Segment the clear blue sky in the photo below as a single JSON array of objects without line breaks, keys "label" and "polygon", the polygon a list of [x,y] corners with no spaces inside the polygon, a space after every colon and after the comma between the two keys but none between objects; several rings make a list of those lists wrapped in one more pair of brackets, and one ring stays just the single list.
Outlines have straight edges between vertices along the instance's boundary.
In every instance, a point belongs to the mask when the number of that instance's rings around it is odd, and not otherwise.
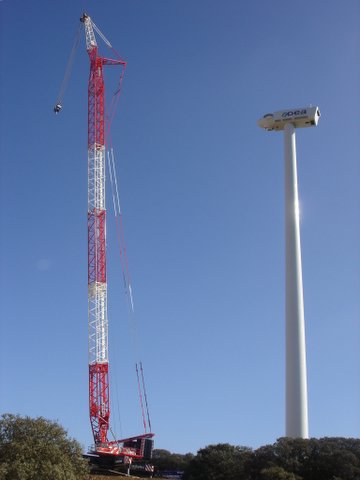
[{"label": "clear blue sky", "polygon": [[[360,134],[360,4],[358,0],[336,1],[142,0],[74,1],[70,2],[2,0],[0,4],[1,78],[1,382],[0,411],[56,419],[85,447],[91,443],[87,391],[87,84],[89,68],[83,34],[60,116],[52,112],[82,11],[86,10],[128,63],[120,105],[112,131],[118,169],[125,228],[143,362],[157,447],[177,452],[196,451],[207,444],[222,442],[257,447],[284,435],[284,235],[283,134],[262,132],[255,123],[262,114],[284,108],[319,105],[322,113],[318,128],[297,131],[308,374],[310,435],[315,436],[360,436],[360,350]],[[143,433],[134,372],[134,357],[109,199],[108,245],[110,346],[114,425],[119,437]],[[106,74],[110,93],[114,77],[110,67]]]}]

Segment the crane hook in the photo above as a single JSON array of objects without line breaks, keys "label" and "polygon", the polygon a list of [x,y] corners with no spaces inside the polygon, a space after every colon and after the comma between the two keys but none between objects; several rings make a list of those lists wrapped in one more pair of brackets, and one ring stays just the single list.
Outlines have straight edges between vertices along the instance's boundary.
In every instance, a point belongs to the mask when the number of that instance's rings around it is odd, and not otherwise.
[{"label": "crane hook", "polygon": [[62,108],[62,105],[59,103],[58,103],[54,106],[53,110],[55,114],[61,113],[60,112]]}]

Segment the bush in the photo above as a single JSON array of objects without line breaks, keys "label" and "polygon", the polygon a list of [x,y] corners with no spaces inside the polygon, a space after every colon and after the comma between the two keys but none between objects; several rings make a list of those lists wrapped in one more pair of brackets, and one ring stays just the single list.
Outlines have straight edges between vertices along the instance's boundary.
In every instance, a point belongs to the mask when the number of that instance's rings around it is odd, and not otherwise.
[{"label": "bush", "polygon": [[9,414],[5,414],[0,417],[0,480],[84,480],[88,478],[88,469],[86,461],[82,457],[81,445],[75,440],[67,437],[67,432],[58,424],[40,417],[35,419]]}]

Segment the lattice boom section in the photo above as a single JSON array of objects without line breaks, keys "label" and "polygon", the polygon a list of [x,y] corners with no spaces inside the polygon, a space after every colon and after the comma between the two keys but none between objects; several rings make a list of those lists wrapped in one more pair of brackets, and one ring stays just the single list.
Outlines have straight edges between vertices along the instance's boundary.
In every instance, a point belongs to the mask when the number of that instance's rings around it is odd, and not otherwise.
[{"label": "lattice boom section", "polygon": [[88,149],[88,211],[99,210],[105,210],[105,146],[98,147],[94,145]]},{"label": "lattice boom section", "polygon": [[104,100],[103,59],[97,56],[97,49],[91,23],[85,21],[87,46],[90,59],[90,75],[88,87],[88,311],[89,333],[89,370],[90,416],[95,442],[98,446],[108,442],[107,436],[110,412],[109,403],[108,354],[107,286],[106,281],[106,223],[105,200],[105,163],[104,120]]},{"label": "lattice boom section", "polygon": [[88,51],[89,51],[97,45],[94,33],[92,26],[90,17],[86,16],[84,20],[85,27],[86,43],[86,47]]},{"label": "lattice boom section", "polygon": [[94,48],[90,53],[90,62],[91,60],[90,75],[88,89],[88,147],[91,148],[94,146],[100,147],[105,144],[104,137],[104,88],[103,73],[102,69],[103,65],[103,60],[101,57],[97,57],[97,48]]},{"label": "lattice boom section", "polygon": [[96,56],[97,48],[90,53],[91,63],[88,91],[88,211],[105,209],[105,142],[104,133],[105,129],[104,108],[104,86],[102,66],[102,58]]},{"label": "lattice boom section", "polygon": [[107,436],[109,425],[110,410],[109,409],[109,392],[108,369],[108,363],[97,363],[89,365],[89,385],[90,417],[93,434],[96,445],[104,444],[108,442]]},{"label": "lattice boom section", "polygon": [[107,306],[107,288],[106,284],[96,282],[88,286],[88,297],[89,341],[89,364],[108,362],[108,329]]},{"label": "lattice boom section", "polygon": [[105,210],[93,210],[92,212],[88,212],[88,284],[89,286],[96,282],[106,283],[106,214]]}]

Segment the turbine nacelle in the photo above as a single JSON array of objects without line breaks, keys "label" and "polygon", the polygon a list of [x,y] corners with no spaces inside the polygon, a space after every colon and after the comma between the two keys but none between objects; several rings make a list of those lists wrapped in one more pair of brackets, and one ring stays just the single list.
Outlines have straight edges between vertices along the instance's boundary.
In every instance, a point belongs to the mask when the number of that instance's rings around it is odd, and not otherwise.
[{"label": "turbine nacelle", "polygon": [[286,124],[289,123],[293,124],[297,128],[303,128],[317,125],[321,114],[319,108],[310,106],[311,107],[300,108],[288,110],[284,110],[272,113],[265,114],[257,123],[259,127],[269,131],[276,130],[283,130]]}]

